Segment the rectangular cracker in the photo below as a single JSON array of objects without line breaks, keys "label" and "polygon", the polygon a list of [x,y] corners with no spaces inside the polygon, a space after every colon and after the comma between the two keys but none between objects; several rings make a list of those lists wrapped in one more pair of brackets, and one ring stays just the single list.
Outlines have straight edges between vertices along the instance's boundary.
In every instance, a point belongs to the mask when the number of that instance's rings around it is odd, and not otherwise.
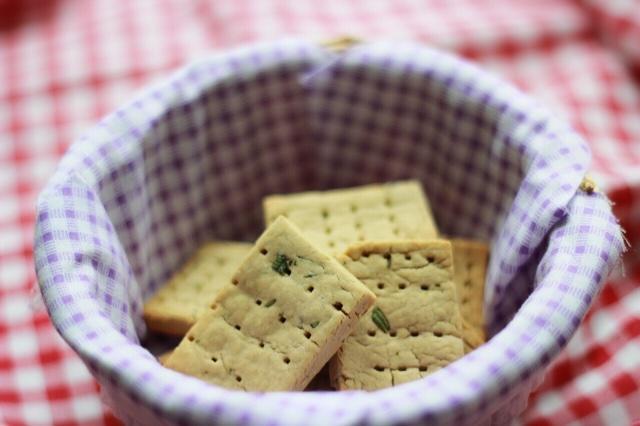
[{"label": "rectangular cracker", "polygon": [[268,227],[232,278],[232,283],[220,292],[207,313],[197,321],[166,362],[167,367],[227,388],[255,391],[288,391],[303,390],[326,363],[355,326],[359,318],[375,301],[375,295],[333,258],[315,248],[290,221],[281,217]]},{"label": "rectangular cracker", "polygon": [[437,237],[437,231],[427,199],[419,182],[413,180],[382,184],[378,184],[319,192],[309,192],[285,195],[274,195],[266,197],[263,202],[266,225],[272,222],[280,215],[287,217],[300,228],[305,236],[320,249],[334,255],[342,254],[348,245],[361,241],[387,241],[407,239],[428,239]]},{"label": "rectangular cracker", "polygon": [[149,329],[155,331],[182,337],[196,321],[201,316],[207,311],[210,303],[222,287],[230,281],[232,275],[251,249],[252,244],[240,242],[213,242],[203,245],[178,272],[145,303],[143,317]]},{"label": "rectangular cracker", "polygon": [[[451,243],[443,240],[424,241],[366,242],[351,246],[339,260],[377,296],[375,307],[366,313],[331,361],[330,372],[332,385],[339,390],[352,389],[375,390],[422,378],[463,356],[464,348],[461,336],[461,320],[453,274],[453,265]],[[375,323],[375,309],[380,309],[389,322],[389,330],[385,330]]]},{"label": "rectangular cracker", "polygon": [[460,308],[463,320],[463,336],[465,343],[465,353],[470,352],[486,341],[484,318],[484,295],[485,279],[489,250],[487,244],[477,241],[458,239],[452,239],[454,262],[454,279],[457,286],[460,303]]},{"label": "rectangular cracker", "polygon": [[161,365],[165,365],[167,361],[172,354],[173,350],[169,350],[169,351],[164,352],[157,357]]}]

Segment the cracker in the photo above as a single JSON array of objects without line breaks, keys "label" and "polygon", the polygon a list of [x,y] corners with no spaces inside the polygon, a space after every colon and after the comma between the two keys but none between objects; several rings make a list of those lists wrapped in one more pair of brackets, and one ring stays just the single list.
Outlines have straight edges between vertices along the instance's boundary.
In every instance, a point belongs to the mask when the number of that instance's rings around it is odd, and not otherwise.
[{"label": "cracker", "polygon": [[173,350],[169,350],[159,355],[158,356],[157,358],[161,365],[165,365],[168,359],[172,354]]},{"label": "cracker", "polygon": [[220,292],[207,313],[195,323],[167,361],[165,366],[227,388],[257,391],[286,391],[303,390],[335,352],[357,323],[358,319],[375,301],[375,295],[333,258],[313,247],[287,218],[279,218],[265,231],[226,287]]},{"label": "cracker", "polygon": [[458,239],[452,239],[454,262],[454,279],[457,285],[461,312],[463,320],[463,336],[465,343],[465,353],[470,352],[485,342],[486,338],[484,323],[484,293],[486,269],[489,252],[488,246],[483,242]]},{"label": "cracker", "polygon": [[[366,313],[331,361],[330,372],[332,385],[339,390],[351,389],[374,390],[388,387],[421,378],[453,362],[465,353],[461,336],[461,321],[455,284],[453,280],[453,265],[451,243],[443,240],[413,241],[362,243],[350,247],[340,259],[348,269],[376,294],[377,299],[374,307]],[[374,312],[379,309],[388,321],[389,329],[385,330],[384,321],[377,320]]]},{"label": "cracker", "polygon": [[251,248],[253,244],[238,242],[212,242],[201,247],[183,267],[161,288],[145,303],[143,316],[149,329],[163,333],[182,337],[198,318],[206,312],[210,303],[219,291],[229,280]]},{"label": "cracker", "polygon": [[339,255],[351,244],[360,241],[387,241],[409,239],[421,239],[436,238],[437,231],[427,199],[422,190],[420,183],[416,181],[404,181],[393,183],[371,185],[320,192],[309,192],[286,195],[274,195],[266,197],[263,201],[265,223],[269,224],[280,215],[286,216],[301,229],[304,235],[320,249],[334,255]]}]

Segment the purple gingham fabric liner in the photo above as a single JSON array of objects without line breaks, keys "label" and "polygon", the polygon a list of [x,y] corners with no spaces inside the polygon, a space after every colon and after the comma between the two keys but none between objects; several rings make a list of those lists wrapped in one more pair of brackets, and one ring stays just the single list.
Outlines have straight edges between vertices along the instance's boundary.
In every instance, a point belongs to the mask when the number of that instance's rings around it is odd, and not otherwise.
[{"label": "purple gingham fabric liner", "polygon": [[[136,96],[135,100],[102,121],[72,146],[38,202],[35,253],[37,273],[44,300],[56,328],[88,365],[118,416],[129,423],[352,424],[424,423],[453,424],[505,423],[524,409],[529,392],[541,381],[546,366],[568,341],[624,247],[620,231],[604,195],[583,193],[577,188],[589,166],[590,154],[584,142],[567,126],[517,90],[458,58],[412,44],[366,43],[338,56],[305,41],[283,41],[244,48],[202,59],[162,83]],[[145,331],[141,315],[142,302],[203,242],[212,238],[253,240],[261,231],[261,197],[270,193],[345,186],[412,177],[422,180],[443,234],[487,239],[493,245],[485,301],[492,341],[448,367],[424,379],[377,392],[247,393],[228,391],[163,368],[139,342]]]}]

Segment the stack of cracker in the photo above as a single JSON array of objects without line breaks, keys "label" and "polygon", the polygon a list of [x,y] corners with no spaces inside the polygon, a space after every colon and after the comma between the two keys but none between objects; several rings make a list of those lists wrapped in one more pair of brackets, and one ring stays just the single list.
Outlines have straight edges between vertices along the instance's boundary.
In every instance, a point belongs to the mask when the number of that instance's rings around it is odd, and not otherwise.
[{"label": "stack of cracker", "polygon": [[266,230],[254,245],[243,243],[212,243],[204,247],[163,287],[145,304],[145,319],[150,329],[184,337],[176,349],[162,358],[164,366],[228,388],[257,391],[305,389],[324,365],[334,389],[375,390],[418,379],[447,365],[485,342],[483,307],[484,280],[488,255],[487,246],[482,243],[458,239],[450,241],[439,238],[428,201],[417,181],[393,183],[319,192],[268,196],[263,201]]}]

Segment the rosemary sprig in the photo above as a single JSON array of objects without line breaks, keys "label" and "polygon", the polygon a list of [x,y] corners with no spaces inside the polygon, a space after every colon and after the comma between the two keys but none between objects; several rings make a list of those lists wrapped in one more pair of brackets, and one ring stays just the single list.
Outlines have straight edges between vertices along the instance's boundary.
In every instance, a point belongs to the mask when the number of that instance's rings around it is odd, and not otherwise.
[{"label": "rosemary sprig", "polygon": [[379,307],[374,307],[371,315],[373,321],[378,328],[385,333],[390,332],[390,324],[386,316],[383,312]]},{"label": "rosemary sprig", "polygon": [[289,258],[285,254],[278,253],[272,264],[272,269],[281,275],[291,275],[291,271],[290,267],[295,265],[295,261]]}]

